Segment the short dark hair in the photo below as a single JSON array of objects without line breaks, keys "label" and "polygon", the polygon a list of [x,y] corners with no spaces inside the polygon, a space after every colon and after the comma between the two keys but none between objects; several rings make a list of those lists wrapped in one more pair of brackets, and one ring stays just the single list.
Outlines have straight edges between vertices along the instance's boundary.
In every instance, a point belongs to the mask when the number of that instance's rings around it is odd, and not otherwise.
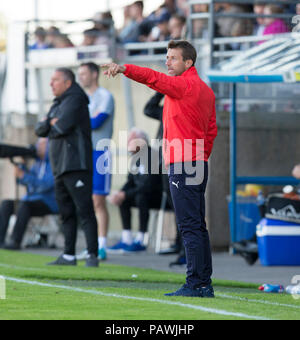
[{"label": "short dark hair", "polygon": [[63,74],[64,76],[65,81],[69,80],[73,83],[74,83],[76,78],[74,73],[71,69],[62,67],[60,68],[58,68],[57,67],[56,72],[59,72]]},{"label": "short dark hair", "polygon": [[144,9],[144,5],[143,1],[139,0],[141,1],[136,1],[131,5],[140,7],[141,11],[142,10]]},{"label": "short dark hair", "polygon": [[100,74],[100,70],[98,65],[92,62],[86,62],[88,63],[83,63],[79,66],[82,67],[87,67],[91,73],[97,73],[98,75]]},{"label": "short dark hair", "polygon": [[181,21],[179,22],[183,25],[185,25],[186,21],[186,18],[182,15],[179,14],[175,14],[171,16],[171,19],[175,19],[179,21]]},{"label": "short dark hair", "polygon": [[170,41],[168,45],[168,49],[181,49],[183,58],[184,61],[191,60],[193,61],[193,66],[195,65],[197,58],[197,54],[196,50],[192,44],[187,41],[183,40],[177,41],[172,41],[174,40]]},{"label": "short dark hair", "polygon": [[37,27],[34,33],[37,37],[45,38],[46,36],[46,30],[42,27]]}]

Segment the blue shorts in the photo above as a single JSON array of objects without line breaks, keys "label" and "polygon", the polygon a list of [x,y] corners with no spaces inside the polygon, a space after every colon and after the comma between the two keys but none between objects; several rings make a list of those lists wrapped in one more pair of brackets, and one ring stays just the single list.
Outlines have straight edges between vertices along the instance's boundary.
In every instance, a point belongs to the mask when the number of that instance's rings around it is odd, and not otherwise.
[{"label": "blue shorts", "polygon": [[95,151],[94,149],[93,154],[93,194],[97,195],[106,196],[110,194],[111,188],[111,155],[109,151]]}]

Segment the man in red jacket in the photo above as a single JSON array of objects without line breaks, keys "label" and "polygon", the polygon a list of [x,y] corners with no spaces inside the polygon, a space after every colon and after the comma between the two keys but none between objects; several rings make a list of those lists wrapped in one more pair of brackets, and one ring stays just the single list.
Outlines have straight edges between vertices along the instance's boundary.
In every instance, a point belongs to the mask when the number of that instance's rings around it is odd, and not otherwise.
[{"label": "man in red jacket", "polygon": [[170,186],[177,222],[181,232],[187,255],[187,276],[186,283],[178,291],[165,295],[170,296],[214,297],[214,291],[211,284],[212,264],[210,242],[205,220],[205,193],[208,177],[208,160],[213,148],[213,142],[217,135],[215,97],[213,92],[200,78],[195,67],[197,53],[194,47],[186,41],[170,41],[168,48],[166,65],[168,69],[168,75],[146,68],[130,65],[121,66],[116,64],[103,65],[107,68],[105,74],[109,77],[114,77],[120,73],[133,80],[146,85],[156,91],[166,95],[163,114],[164,136],[164,143],[163,147],[165,164],[168,168]]}]

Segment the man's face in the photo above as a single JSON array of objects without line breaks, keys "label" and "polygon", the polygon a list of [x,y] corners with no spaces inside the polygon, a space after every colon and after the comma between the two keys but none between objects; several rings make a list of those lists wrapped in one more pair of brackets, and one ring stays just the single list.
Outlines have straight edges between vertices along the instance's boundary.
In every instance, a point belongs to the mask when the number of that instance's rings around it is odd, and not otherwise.
[{"label": "man's face", "polygon": [[59,97],[71,87],[72,83],[70,80],[65,80],[64,74],[62,72],[56,71],[55,71],[51,79],[50,85],[52,89],[53,94],[55,97]]},{"label": "man's face", "polygon": [[159,23],[158,26],[159,29],[161,34],[165,36],[168,36],[169,34],[169,28],[168,21],[164,21],[166,22]]},{"label": "man's face", "polygon": [[171,36],[172,39],[180,39],[182,35],[183,26],[180,21],[176,18],[172,18],[169,22],[169,29]]},{"label": "man's face", "polygon": [[83,66],[79,68],[78,73],[78,79],[81,86],[86,89],[91,87],[95,82],[97,82],[98,75],[94,72],[94,73],[90,71],[88,67],[84,66]]},{"label": "man's face", "polygon": [[179,76],[189,69],[193,64],[192,60],[190,60],[184,61],[183,58],[182,54],[182,50],[178,48],[174,49],[169,49],[167,55],[166,65],[168,69],[168,74],[171,76]]},{"label": "man's face", "polygon": [[130,15],[130,17],[135,20],[136,19],[138,19],[141,14],[142,16],[141,8],[137,5],[134,4],[130,6],[130,11],[129,9]]},{"label": "man's face", "polygon": [[[264,10],[265,6],[263,5],[255,5],[254,8],[254,13],[258,15],[262,15],[264,14]],[[258,24],[260,25],[264,25],[265,23],[265,18],[258,18],[256,19]]]}]

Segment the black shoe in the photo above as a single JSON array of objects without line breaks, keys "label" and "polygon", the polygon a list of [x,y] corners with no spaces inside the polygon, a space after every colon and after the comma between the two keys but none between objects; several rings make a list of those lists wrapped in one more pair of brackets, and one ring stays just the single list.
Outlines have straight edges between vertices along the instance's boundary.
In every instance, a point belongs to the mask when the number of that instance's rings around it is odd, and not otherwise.
[{"label": "black shoe", "polygon": [[237,252],[238,253],[249,253],[258,254],[258,246],[256,242],[244,240],[236,243],[233,243],[233,247]]},{"label": "black shoe", "polygon": [[69,261],[64,258],[62,254],[58,259],[53,262],[48,263],[47,265],[52,266],[76,266],[77,264],[77,263],[76,259]]},{"label": "black shoe", "polygon": [[90,255],[88,259],[86,261],[86,267],[93,268],[98,268],[99,266],[99,261],[97,256],[93,254],[91,255]]},{"label": "black shoe", "polygon": [[214,290],[212,286],[210,285],[206,287],[203,287],[199,288],[199,289],[201,293],[201,297],[204,298],[213,298],[215,297],[214,292]]},{"label": "black shoe", "polygon": [[193,289],[191,288],[186,284],[181,287],[181,288],[176,291],[172,293],[168,293],[164,295],[166,296],[171,297],[181,296],[186,297],[202,297],[202,291],[199,289]]},{"label": "black shoe", "polygon": [[20,244],[14,241],[12,241],[9,243],[4,245],[4,249],[7,250],[11,250],[16,251],[21,249],[21,248]]}]

